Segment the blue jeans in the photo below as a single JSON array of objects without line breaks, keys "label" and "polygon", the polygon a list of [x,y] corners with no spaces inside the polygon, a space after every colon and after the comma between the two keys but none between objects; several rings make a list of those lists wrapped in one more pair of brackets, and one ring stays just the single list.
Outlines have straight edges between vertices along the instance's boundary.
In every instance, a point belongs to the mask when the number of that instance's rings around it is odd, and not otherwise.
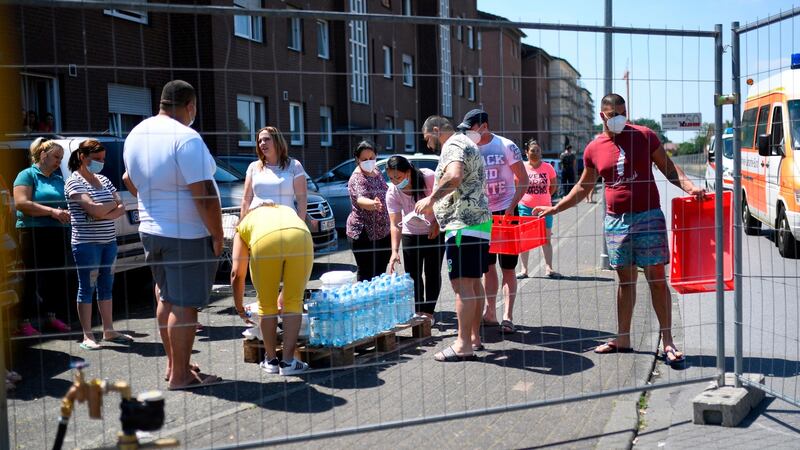
[{"label": "blue jeans", "polygon": [[77,298],[78,303],[92,303],[95,290],[97,290],[98,301],[111,300],[113,283],[113,266],[117,253],[117,242],[107,243],[89,243],[73,244],[72,251],[77,268],[79,284]]}]

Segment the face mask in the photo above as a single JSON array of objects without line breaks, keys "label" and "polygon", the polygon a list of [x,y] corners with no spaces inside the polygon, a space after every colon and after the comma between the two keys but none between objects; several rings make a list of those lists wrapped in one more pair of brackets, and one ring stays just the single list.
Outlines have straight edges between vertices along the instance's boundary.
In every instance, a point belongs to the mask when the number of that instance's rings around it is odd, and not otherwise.
[{"label": "face mask", "polygon": [[375,169],[376,165],[376,160],[365,160],[360,163],[360,166],[363,171],[368,173],[373,171]]},{"label": "face mask", "polygon": [[92,173],[96,174],[101,172],[104,166],[104,164],[105,163],[94,160],[90,160],[88,168],[88,170]]},{"label": "face mask", "polygon": [[403,189],[409,185],[409,178],[407,178],[395,185],[397,189]]},{"label": "face mask", "polygon": [[627,121],[626,116],[619,115],[607,120],[606,124],[610,132],[617,134],[622,132],[625,126]]},{"label": "face mask", "polygon": [[473,143],[478,144],[481,139],[481,135],[479,132],[471,130],[467,130],[466,132],[465,130],[465,134]]}]

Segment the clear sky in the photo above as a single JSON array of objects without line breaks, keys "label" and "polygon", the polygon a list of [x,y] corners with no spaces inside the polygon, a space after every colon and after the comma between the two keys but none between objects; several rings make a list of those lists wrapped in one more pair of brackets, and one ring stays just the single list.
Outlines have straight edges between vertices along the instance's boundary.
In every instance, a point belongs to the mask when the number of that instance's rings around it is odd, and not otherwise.
[{"label": "clear sky", "polygon": [[[713,92],[714,80],[714,44],[712,38],[692,38],[614,34],[613,90],[626,96],[626,87],[622,77],[626,69],[630,71],[630,115],[632,119],[645,117],[660,121],[661,113],[701,112],[704,122],[714,122]],[[715,24],[723,24],[723,45],[729,45],[731,22],[738,21],[743,25],[800,6],[787,0],[680,0],[664,1],[614,0],[613,5],[613,25],[618,26],[703,30],[713,30]],[[565,31],[522,30],[528,35],[522,42],[543,48],[549,53],[566,59],[581,73],[584,86],[592,92],[596,107],[604,94],[604,39],[602,34]],[[604,0],[478,0],[478,9],[515,21],[599,25],[604,23]],[[800,52],[800,17],[742,36],[742,74],[758,79],[782,68],[788,68],[791,52]],[[730,52],[723,55],[723,92],[731,92]],[[668,132],[668,136],[674,143],[692,139],[697,132]],[[731,106],[723,108],[725,119],[731,119]],[[746,85],[742,92],[746,97]]]}]

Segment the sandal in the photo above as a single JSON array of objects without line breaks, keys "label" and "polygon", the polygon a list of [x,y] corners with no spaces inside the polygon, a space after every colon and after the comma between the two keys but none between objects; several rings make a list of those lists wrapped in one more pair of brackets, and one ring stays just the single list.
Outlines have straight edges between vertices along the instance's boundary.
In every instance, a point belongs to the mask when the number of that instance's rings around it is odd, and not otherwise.
[{"label": "sandal", "polygon": [[481,320],[481,325],[484,327],[496,327],[500,326],[500,323],[496,321],[487,321],[484,319]]},{"label": "sandal", "polygon": [[615,341],[610,341],[596,347],[594,350],[594,353],[601,354],[626,353],[632,353],[634,348],[628,347],[621,347],[617,345]]},{"label": "sandal", "polygon": [[[674,347],[672,346],[668,346],[663,353],[662,357],[663,357],[664,361],[668,366],[672,366],[674,364],[682,364],[685,360],[685,355]],[[673,357],[670,360],[670,354]],[[680,355],[677,354],[680,353]]]},{"label": "sandal", "polygon": [[[197,374],[200,374],[201,370],[199,365],[195,363],[190,363],[189,366],[189,370]],[[169,377],[168,375],[164,377],[164,381],[169,381]]]},{"label": "sandal", "polygon": [[475,352],[479,351],[483,351],[485,350],[485,346],[483,344],[479,344],[477,345],[472,345],[472,350]]},{"label": "sandal", "polygon": [[101,348],[99,344],[94,341],[87,339],[86,338],[79,346],[80,348],[86,350],[97,350]]},{"label": "sandal", "polygon": [[512,334],[516,332],[516,328],[512,321],[508,320],[503,320],[501,323],[501,329],[503,333],[508,334]]},{"label": "sandal", "polygon": [[132,337],[126,334],[121,333],[117,333],[114,337],[110,338],[103,338],[104,341],[120,344],[128,345],[133,343],[134,341]]},{"label": "sandal", "polygon": [[477,357],[473,354],[460,355],[456,353],[452,346],[449,346],[433,356],[435,360],[441,362],[453,362],[474,361]]},{"label": "sandal", "polygon": [[183,390],[188,390],[198,388],[206,387],[216,385],[224,383],[221,377],[213,375],[208,375],[201,379],[196,378],[190,383],[186,385],[178,387],[169,386],[168,390],[172,391]]},{"label": "sandal", "polygon": [[524,272],[521,272],[516,274],[516,279],[525,279],[529,278],[529,276],[528,274]]}]

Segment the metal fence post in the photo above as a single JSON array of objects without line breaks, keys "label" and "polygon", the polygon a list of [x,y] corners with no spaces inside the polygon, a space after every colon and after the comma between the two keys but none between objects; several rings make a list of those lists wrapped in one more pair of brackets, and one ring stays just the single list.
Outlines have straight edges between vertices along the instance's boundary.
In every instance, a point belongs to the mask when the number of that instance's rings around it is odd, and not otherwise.
[{"label": "metal fence post", "polygon": [[[609,94],[613,91],[612,80],[612,74],[613,70],[612,66],[613,54],[613,38],[611,32],[605,32],[604,37],[605,57],[604,64],[604,85],[605,95]],[[605,230],[603,226],[602,237],[602,248],[600,268],[604,270],[610,270],[610,267]],[[605,0],[605,27],[612,27],[612,0]],[[605,214],[606,209],[605,190],[604,186],[601,198],[601,205],[602,213]]]},{"label": "metal fence post", "polygon": [[[724,304],[724,286],[723,235],[723,199],[721,194],[723,186],[723,166],[720,158],[716,155],[715,185],[716,183],[715,208],[716,270],[716,293],[717,315],[717,354],[718,386],[723,386],[725,378],[725,361]],[[722,94],[722,56],[723,52],[722,31],[722,25],[718,23],[715,27],[715,142],[719,147],[722,143],[722,104],[717,100]]]},{"label": "metal fence post", "polygon": [[742,215],[741,160],[741,137],[740,133],[741,119],[740,51],[739,42],[739,22],[732,22],[731,29],[731,45],[732,77],[733,93],[736,100],[733,106],[733,138],[734,220],[733,238],[734,242],[734,306],[735,310],[734,329],[734,361],[735,387],[742,387],[740,378],[743,372],[742,362],[743,354],[743,331],[742,290],[743,285],[742,272],[742,234],[743,230]]}]

